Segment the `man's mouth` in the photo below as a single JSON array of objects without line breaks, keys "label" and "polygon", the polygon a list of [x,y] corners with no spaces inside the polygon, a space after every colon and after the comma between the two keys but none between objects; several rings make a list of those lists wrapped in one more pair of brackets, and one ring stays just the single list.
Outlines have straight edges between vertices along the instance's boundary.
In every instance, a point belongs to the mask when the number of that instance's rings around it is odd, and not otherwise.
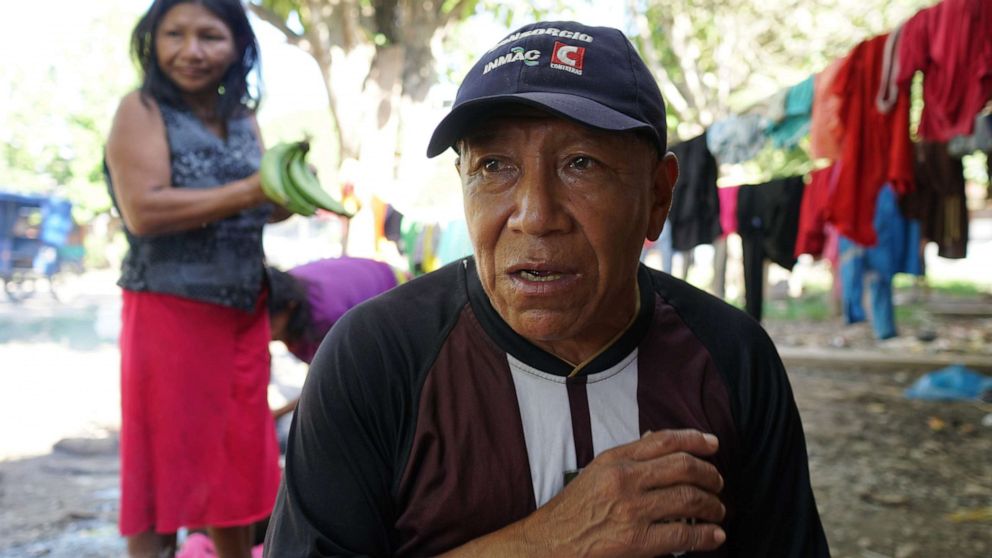
[{"label": "man's mouth", "polygon": [[555,271],[541,270],[523,269],[516,272],[520,277],[528,281],[539,282],[548,282],[557,280],[562,278],[564,274]]}]

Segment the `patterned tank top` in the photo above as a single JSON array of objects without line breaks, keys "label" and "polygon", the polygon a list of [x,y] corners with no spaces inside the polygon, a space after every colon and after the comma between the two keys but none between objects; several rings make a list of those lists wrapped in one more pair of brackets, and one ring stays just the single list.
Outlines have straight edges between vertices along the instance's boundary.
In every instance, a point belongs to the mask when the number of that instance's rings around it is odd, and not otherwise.
[{"label": "patterned tank top", "polygon": [[[252,208],[192,230],[158,235],[136,236],[124,228],[130,248],[122,263],[122,273],[118,285],[124,289],[169,294],[246,310],[253,309],[262,289],[264,273],[262,230],[273,209],[270,204]],[[249,176],[258,170],[261,150],[249,117],[234,118],[228,122],[226,139],[219,138],[188,110],[159,104],[167,134],[171,158],[172,187],[181,188],[212,188]]]}]

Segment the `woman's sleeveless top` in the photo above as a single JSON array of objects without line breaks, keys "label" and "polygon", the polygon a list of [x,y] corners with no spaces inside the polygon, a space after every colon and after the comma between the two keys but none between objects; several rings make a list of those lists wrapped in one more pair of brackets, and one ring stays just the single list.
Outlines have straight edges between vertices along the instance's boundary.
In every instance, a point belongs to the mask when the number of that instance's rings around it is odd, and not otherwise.
[{"label": "woman's sleeveless top", "polygon": [[[118,285],[125,289],[169,294],[246,310],[254,307],[263,286],[264,264],[262,229],[274,208],[266,203],[193,230],[158,235],[136,236],[124,228],[130,248],[122,263],[122,273]],[[212,188],[249,176],[258,170],[260,159],[259,144],[249,116],[228,121],[226,141],[213,133],[192,113],[183,109],[159,104],[167,133],[171,159],[172,186],[179,188]]]}]

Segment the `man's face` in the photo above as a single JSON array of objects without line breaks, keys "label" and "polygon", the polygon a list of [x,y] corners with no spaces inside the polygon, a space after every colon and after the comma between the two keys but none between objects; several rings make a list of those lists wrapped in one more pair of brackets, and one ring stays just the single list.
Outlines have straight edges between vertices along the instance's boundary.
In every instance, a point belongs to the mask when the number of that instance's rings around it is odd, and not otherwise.
[{"label": "man's face", "polygon": [[541,347],[573,363],[580,363],[600,349],[627,325],[633,315],[637,294],[636,272],[643,240],[659,236],[669,207],[678,166],[672,154],[660,160],[653,145],[631,133],[605,132],[529,109],[513,110],[480,123],[462,141],[458,167],[462,182],[466,216],[482,284],[495,309],[516,332]]}]

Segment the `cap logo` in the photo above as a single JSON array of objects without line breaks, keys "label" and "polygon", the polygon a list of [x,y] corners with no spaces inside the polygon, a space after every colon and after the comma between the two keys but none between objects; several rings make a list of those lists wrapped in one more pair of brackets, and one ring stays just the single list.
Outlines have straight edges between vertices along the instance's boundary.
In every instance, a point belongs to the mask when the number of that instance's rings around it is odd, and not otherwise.
[{"label": "cap logo", "polygon": [[490,52],[504,45],[533,36],[546,35],[559,38],[565,38],[590,43],[594,40],[593,36],[578,31],[564,30],[552,27],[545,28],[537,28],[526,31],[514,33],[505,38],[490,49]]},{"label": "cap logo", "polygon": [[537,66],[541,53],[539,50],[532,50],[526,51],[521,47],[512,47],[509,52],[494,59],[486,63],[482,73],[485,74],[508,63],[518,62],[522,62],[526,65],[531,66]]},{"label": "cap logo", "polygon": [[556,41],[553,49],[550,66],[555,69],[567,71],[581,76],[583,72],[583,64],[585,51],[585,47],[579,47]]}]

